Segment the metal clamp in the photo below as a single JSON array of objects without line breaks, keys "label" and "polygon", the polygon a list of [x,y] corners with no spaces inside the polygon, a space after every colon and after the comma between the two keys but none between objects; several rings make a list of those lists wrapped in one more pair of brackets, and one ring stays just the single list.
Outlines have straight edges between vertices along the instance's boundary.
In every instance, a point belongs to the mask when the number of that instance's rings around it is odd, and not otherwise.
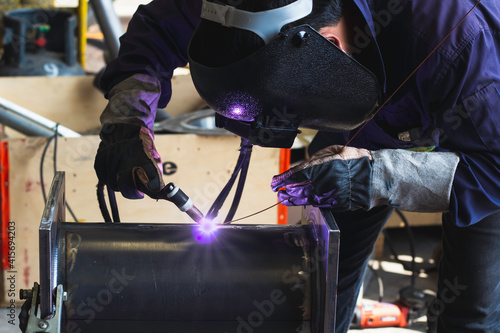
[{"label": "metal clamp", "polygon": [[52,315],[45,318],[37,318],[39,299],[39,284],[35,282],[32,290],[31,299],[31,303],[28,322],[27,327],[24,333],[37,333],[41,332],[54,333],[60,333],[61,323],[61,319],[62,307],[63,301],[67,301],[67,293],[63,291],[63,286],[58,284],[56,291],[56,301],[54,313]]}]

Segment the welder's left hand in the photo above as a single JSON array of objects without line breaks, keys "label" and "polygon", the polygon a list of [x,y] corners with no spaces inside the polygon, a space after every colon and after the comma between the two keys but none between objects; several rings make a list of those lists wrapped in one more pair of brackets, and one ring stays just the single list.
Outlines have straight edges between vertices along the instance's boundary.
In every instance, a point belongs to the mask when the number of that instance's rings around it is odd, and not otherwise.
[{"label": "welder's left hand", "polygon": [[460,160],[458,154],[451,152],[421,152],[398,149],[383,149],[375,151],[341,146],[330,146],[314,154],[310,160],[295,167],[280,175],[273,177],[272,190],[279,191],[278,198],[285,205],[310,205],[342,211],[361,209],[368,210],[376,206],[391,205],[403,210],[415,212],[444,212],[449,210],[451,191],[456,170]]},{"label": "welder's left hand", "polygon": [[312,205],[317,207],[334,208],[340,211],[360,209],[368,209],[370,204],[370,197],[372,170],[372,156],[368,150],[339,146],[330,146],[314,154],[309,161],[296,166],[282,174],[274,176],[271,184],[273,191],[278,191],[278,198],[285,205],[293,206],[302,205]]}]

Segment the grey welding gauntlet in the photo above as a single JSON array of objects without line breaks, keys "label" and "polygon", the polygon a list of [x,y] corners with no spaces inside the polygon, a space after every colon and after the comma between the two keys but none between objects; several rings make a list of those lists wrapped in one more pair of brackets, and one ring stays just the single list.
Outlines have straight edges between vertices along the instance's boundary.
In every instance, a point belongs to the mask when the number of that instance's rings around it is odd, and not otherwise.
[{"label": "grey welding gauntlet", "polygon": [[376,206],[389,205],[408,211],[421,212],[435,212],[448,211],[451,189],[456,168],[460,158],[454,153],[442,152],[417,152],[395,149],[385,149],[377,151],[338,146],[330,146],[313,155],[310,160],[274,177],[272,183],[272,190],[278,191],[278,198],[286,205],[310,205],[342,211],[361,209],[368,210]]},{"label": "grey welding gauntlet", "polygon": [[131,199],[144,198],[143,192],[147,194],[158,192],[164,187],[161,158],[156,149],[154,142],[153,128],[157,105],[160,95],[160,82],[154,78],[143,74],[136,74],[122,81],[112,88],[108,95],[109,101],[101,116],[101,122],[102,126],[100,134],[101,140],[96,157],[94,167],[100,183],[108,186],[116,191],[120,191],[124,197]]}]

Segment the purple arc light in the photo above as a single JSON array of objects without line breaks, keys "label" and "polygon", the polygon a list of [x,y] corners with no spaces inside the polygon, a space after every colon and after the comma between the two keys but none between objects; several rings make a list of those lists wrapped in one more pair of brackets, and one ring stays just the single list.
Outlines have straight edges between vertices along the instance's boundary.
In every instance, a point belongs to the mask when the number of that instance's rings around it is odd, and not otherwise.
[{"label": "purple arc light", "polygon": [[232,113],[237,114],[235,115],[240,115],[242,113],[242,109],[239,107],[235,107],[232,109]]},{"label": "purple arc light", "polygon": [[205,219],[201,220],[198,225],[194,226],[193,230],[193,234],[196,240],[201,243],[210,243],[215,239],[217,230],[219,225],[215,222],[211,220]]}]

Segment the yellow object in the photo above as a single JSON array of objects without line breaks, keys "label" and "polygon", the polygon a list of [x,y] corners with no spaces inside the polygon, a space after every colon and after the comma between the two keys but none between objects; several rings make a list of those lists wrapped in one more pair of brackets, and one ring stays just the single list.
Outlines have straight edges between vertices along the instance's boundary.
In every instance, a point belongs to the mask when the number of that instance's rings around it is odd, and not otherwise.
[{"label": "yellow object", "polygon": [[79,0],[78,7],[78,34],[79,48],[78,46],[79,54],[79,61],[82,67],[85,68],[86,62],[86,55],[87,35],[88,23],[87,25],[88,19],[87,17],[88,13],[88,0]]}]

